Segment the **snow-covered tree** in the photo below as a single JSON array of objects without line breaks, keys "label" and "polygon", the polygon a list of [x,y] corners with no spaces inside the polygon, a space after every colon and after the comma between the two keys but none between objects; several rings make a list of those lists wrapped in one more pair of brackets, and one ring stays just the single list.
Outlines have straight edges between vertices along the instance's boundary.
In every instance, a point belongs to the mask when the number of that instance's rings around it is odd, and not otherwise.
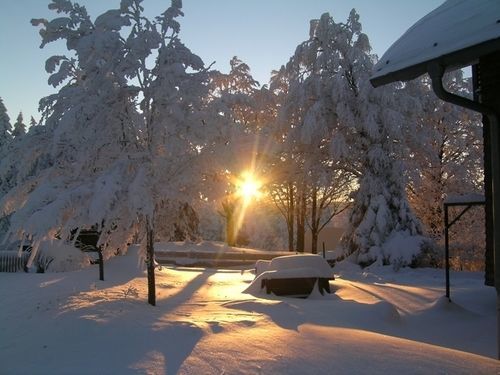
[{"label": "snow-covered tree", "polygon": [[[371,48],[367,36],[362,33],[358,14],[352,10],[345,24],[337,24],[327,14],[321,17],[313,34],[318,49],[324,50],[330,61],[337,65],[338,72],[335,77],[332,93],[340,128],[332,143],[332,152],[340,158],[353,158],[361,173],[359,180],[359,189],[353,196],[354,202],[348,228],[344,240],[347,252],[355,254],[358,263],[367,265],[374,262],[404,265],[411,263],[420,251],[420,245],[422,241],[420,225],[410,208],[405,191],[406,184],[401,159],[404,151],[401,146],[402,130],[408,120],[400,109],[404,97],[393,94],[393,87],[374,90],[368,81],[373,68],[374,58],[370,53]],[[405,248],[401,248],[394,244],[402,238],[406,238],[407,243],[413,243]]]},{"label": "snow-covered tree", "polygon": [[[409,172],[408,193],[412,207],[422,223],[425,231],[438,245],[443,245],[444,221],[443,203],[446,197],[462,195],[483,194],[482,137],[482,129],[480,118],[472,112],[437,99],[432,91],[430,78],[424,77],[406,84],[405,91],[415,99],[413,122],[405,137],[409,150],[406,161]],[[460,263],[462,258],[471,265],[471,254],[475,254],[476,260],[482,259],[484,244],[480,239],[484,226],[484,209],[478,208],[468,213],[466,217],[454,225],[452,235],[456,246],[453,254],[462,254],[455,263]],[[471,85],[470,78],[465,78],[461,69],[445,74],[443,81],[448,90],[463,96],[471,96]]]},{"label": "snow-covered tree", "polygon": [[[44,143],[45,151],[49,153],[51,162],[49,166],[17,184],[2,201],[4,214],[11,215],[11,237],[32,238],[34,245],[33,258],[41,241],[70,237],[75,228],[91,227],[97,224],[103,235],[101,239],[106,257],[114,253],[117,248],[124,249],[129,237],[123,233],[135,223],[132,214],[116,203],[129,194],[129,186],[133,180],[138,168],[133,166],[127,153],[137,152],[137,132],[134,128],[134,121],[138,119],[124,76],[115,73],[116,65],[121,62],[120,55],[123,50],[123,43],[116,27],[116,20],[108,13],[92,22],[84,8],[70,2],[53,1],[48,7],[67,16],[48,21],[43,19],[31,21],[36,25],[41,25],[42,47],[54,40],[66,39],[68,49],[74,53],[75,57],[53,56],[47,60],[46,69],[50,74],[49,83],[55,87],[61,86],[59,92],[41,100],[40,105],[44,115],[46,126],[33,128],[33,132],[49,135],[49,141]],[[28,165],[18,164],[18,170],[24,172],[30,170]]]},{"label": "snow-covered tree", "polygon": [[[407,134],[406,139],[411,151],[407,162],[412,172],[410,176],[409,195],[412,205],[425,227],[429,235],[436,240],[441,239],[443,232],[443,201],[447,195],[455,195],[475,193],[481,193],[482,185],[482,130],[480,119],[471,112],[465,109],[442,101],[436,98],[432,90],[428,76],[418,81],[408,84],[407,90],[420,101],[413,125]],[[464,78],[462,70],[457,70],[445,75],[444,82],[448,89],[461,95],[466,96],[471,94],[470,80]]]},{"label": "snow-covered tree", "polygon": [[12,128],[10,123],[10,119],[7,113],[7,110],[5,106],[1,97],[0,98],[0,149],[11,140],[11,130]]},{"label": "snow-covered tree", "polygon": [[320,231],[333,217],[347,207],[349,194],[355,174],[352,167],[346,169],[347,163],[340,163],[339,159],[332,158],[329,146],[338,129],[338,120],[332,94],[338,69],[338,64],[333,57],[334,51],[326,51],[322,49],[315,35],[318,21],[311,21],[310,38],[299,45],[287,64],[273,74],[270,90],[277,96],[277,136],[280,146],[273,164],[273,173],[277,178],[277,183],[273,183],[273,196],[277,205],[286,218],[289,230],[289,248],[291,248],[294,228],[296,233],[296,249],[300,251],[304,248],[304,236],[306,225],[311,229],[313,253],[317,251],[317,239]]},{"label": "snow-covered tree", "polygon": [[[367,265],[374,262],[408,264],[418,252],[421,240],[418,220],[412,214],[405,193],[406,184],[401,159],[403,154],[401,130],[407,120],[400,109],[402,98],[394,95],[392,89],[373,90],[369,82],[375,58],[370,53],[371,48],[367,36],[362,33],[358,15],[353,9],[345,23],[337,23],[326,13],[320,19],[311,21],[310,38],[298,46],[293,60],[287,67],[291,72],[290,91],[295,98],[291,100],[288,121],[302,126],[292,125],[292,132],[296,133],[295,148],[302,142],[316,144],[312,149],[321,149],[322,145],[314,142],[328,140],[332,160],[337,161],[352,173],[358,176],[359,189],[353,196],[354,200],[350,222],[344,240],[346,252],[354,255],[357,262]],[[406,251],[398,252],[391,244],[402,235],[414,239],[416,245]]]},{"label": "snow-covered tree", "polygon": [[13,137],[18,138],[24,136],[26,133],[26,126],[23,122],[23,117],[22,112],[20,112],[13,127],[12,134]]},{"label": "snow-covered tree", "polygon": [[180,1],[174,0],[171,7],[152,21],[143,16],[142,0],[123,0],[119,9],[108,10],[93,21],[84,8],[69,1],[52,1],[48,7],[65,16],[51,20],[32,20],[33,24],[41,26],[42,46],[61,38],[74,56],[53,56],[47,60],[46,69],[50,73],[49,84],[60,87],[59,92],[40,101],[46,128],[53,133],[50,148],[53,164],[28,183],[17,187],[2,200],[5,214],[12,214],[10,232],[12,236],[33,238],[35,255],[39,242],[55,237],[68,238],[74,229],[96,226],[101,234],[99,241],[106,257],[125,250],[131,239],[139,234],[148,266],[149,303],[155,304],[154,279],[154,264],[155,212],[163,203],[185,202],[201,195],[197,183],[203,179],[203,168],[210,164],[208,155],[210,142],[205,141],[210,121],[204,121],[203,96],[207,88],[207,76],[202,61],[180,42],[178,35],[180,27],[175,18],[182,15]]},{"label": "snow-covered tree", "polygon": [[216,71],[210,72],[210,106],[212,111],[218,114],[218,128],[225,141],[219,148],[223,153],[219,167],[219,185],[221,189],[218,196],[218,206],[217,213],[224,219],[226,226],[225,235],[227,243],[234,246],[243,238],[240,230],[244,217],[243,201],[236,195],[237,181],[242,173],[249,171],[257,175],[261,173],[258,159],[262,145],[259,142],[259,137],[267,115],[266,108],[268,91],[264,88],[259,89],[259,83],[252,77],[249,66],[235,56],[230,60],[230,70],[227,74]]},{"label": "snow-covered tree", "polygon": [[216,71],[212,72],[211,76],[214,87],[218,89],[221,93],[238,94],[246,94],[250,96],[259,86],[259,83],[252,77],[250,67],[236,56],[234,56],[230,61],[230,71],[226,74]]},{"label": "snow-covered tree", "polygon": [[[276,140],[276,145],[269,150],[270,175],[271,177],[268,186],[275,204],[287,222],[288,234],[288,246],[289,250],[303,251],[305,244],[307,190],[306,180],[305,153],[309,146],[303,143],[300,135],[305,113],[309,107],[309,102],[305,108],[302,94],[305,84],[297,68],[295,55],[286,66],[273,74],[270,87],[275,96],[276,115],[274,140]],[[322,142],[322,136],[317,141]]]},{"label": "snow-covered tree", "polygon": [[295,208],[296,194],[295,177],[298,171],[298,166],[294,161],[293,154],[287,136],[288,127],[284,125],[283,117],[284,109],[288,95],[290,86],[290,77],[284,65],[278,70],[273,70],[271,76],[270,85],[271,99],[269,104],[271,108],[271,121],[273,132],[268,138],[274,146],[267,147],[265,154],[265,161],[268,174],[266,188],[275,206],[285,220],[287,231],[288,251],[295,251]]},{"label": "snow-covered tree", "polygon": [[[7,113],[7,110],[3,102],[2,98],[0,98],[0,199],[11,189],[13,181],[11,167],[5,169],[6,161],[10,155],[10,149],[12,144],[12,140],[10,119]],[[7,232],[9,223],[8,218],[0,213],[0,241],[2,240],[6,232]]]},{"label": "snow-covered tree", "polygon": [[26,135],[7,145],[0,160],[0,202],[2,202],[2,208],[0,211],[0,240],[8,232],[10,221],[10,217],[14,211],[21,203],[17,199],[24,199],[25,195],[32,187],[36,185],[42,172],[52,165],[52,157],[49,150],[52,139],[52,133],[44,126],[30,128]]}]

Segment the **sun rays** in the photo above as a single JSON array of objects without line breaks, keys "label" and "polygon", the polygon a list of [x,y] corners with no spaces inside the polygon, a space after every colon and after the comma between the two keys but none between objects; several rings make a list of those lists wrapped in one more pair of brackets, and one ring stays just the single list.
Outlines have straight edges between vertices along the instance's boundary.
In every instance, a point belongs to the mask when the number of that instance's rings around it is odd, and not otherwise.
[{"label": "sun rays", "polygon": [[250,203],[251,200],[255,199],[259,199],[262,195],[261,189],[262,183],[252,172],[246,171],[241,174],[241,175],[236,184],[237,192],[235,193],[245,201],[245,202]]}]

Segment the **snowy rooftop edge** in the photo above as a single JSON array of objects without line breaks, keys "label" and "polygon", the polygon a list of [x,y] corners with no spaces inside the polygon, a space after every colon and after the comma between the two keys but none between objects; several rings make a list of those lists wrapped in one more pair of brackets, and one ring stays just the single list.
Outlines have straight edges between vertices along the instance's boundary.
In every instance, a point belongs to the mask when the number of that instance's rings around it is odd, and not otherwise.
[{"label": "snowy rooftop edge", "polygon": [[[500,0],[480,0],[476,1],[462,0],[448,0],[418,21],[401,36],[386,52],[375,66],[370,80],[377,85],[390,82],[382,79],[387,76],[418,65],[479,44],[497,40],[500,44]],[[394,77],[390,81],[402,79],[411,79],[426,72],[425,71],[414,72],[413,77],[404,78]]]}]

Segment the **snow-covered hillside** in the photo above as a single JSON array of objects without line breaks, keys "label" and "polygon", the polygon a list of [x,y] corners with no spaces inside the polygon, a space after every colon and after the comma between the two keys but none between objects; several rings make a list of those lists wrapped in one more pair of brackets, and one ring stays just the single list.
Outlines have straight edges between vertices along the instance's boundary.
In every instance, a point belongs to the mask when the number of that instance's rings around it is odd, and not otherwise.
[{"label": "snow-covered hillside", "polygon": [[482,275],[475,273],[452,273],[452,304],[443,298],[443,271],[430,269],[402,269],[396,273],[390,268],[377,268],[364,272],[350,264],[340,264],[335,269],[336,280],[330,283],[335,294],[323,296],[316,294],[307,299],[298,299],[241,293],[255,277],[251,272],[235,269],[167,268],[157,271],[157,307],[147,305],[146,277],[134,249],[128,255],[111,259],[106,265],[106,281],[98,281],[96,268],[64,273],[34,274],[0,274],[0,373],[11,374],[165,374],[334,374],[339,373],[400,374],[496,374],[500,369],[499,361],[495,360],[495,289],[482,286]]}]

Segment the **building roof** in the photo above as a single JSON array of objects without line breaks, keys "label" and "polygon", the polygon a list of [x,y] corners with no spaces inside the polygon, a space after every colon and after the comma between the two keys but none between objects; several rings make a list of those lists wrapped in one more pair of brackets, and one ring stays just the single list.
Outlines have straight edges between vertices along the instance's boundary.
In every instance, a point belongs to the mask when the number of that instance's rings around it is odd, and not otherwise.
[{"label": "building roof", "polygon": [[500,49],[500,0],[448,0],[417,22],[391,46],[374,67],[374,73],[370,81],[375,87],[381,85],[400,80],[404,81],[413,79],[427,72],[429,62],[438,61],[441,65],[451,69],[473,64],[478,57]]}]

